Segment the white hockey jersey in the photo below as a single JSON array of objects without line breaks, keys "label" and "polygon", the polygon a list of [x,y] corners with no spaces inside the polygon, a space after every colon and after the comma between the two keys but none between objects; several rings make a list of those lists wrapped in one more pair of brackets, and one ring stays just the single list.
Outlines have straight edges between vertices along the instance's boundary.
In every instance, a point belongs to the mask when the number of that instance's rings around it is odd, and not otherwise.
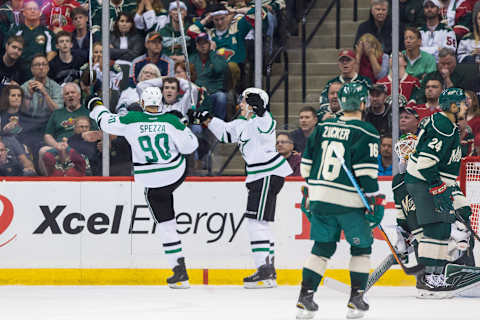
[{"label": "white hockey jersey", "polygon": [[442,23],[439,23],[433,32],[424,24],[419,30],[421,34],[422,39],[422,43],[421,50],[431,54],[435,57],[435,58],[438,63],[438,55],[439,49],[444,48],[449,48],[456,51],[456,36],[454,30]]},{"label": "white hockey jersey", "polygon": [[141,182],[147,187],[153,188],[166,186],[176,182],[182,177],[186,169],[186,160],[184,155],[194,152],[198,146],[198,141],[195,135],[173,114],[153,114],[145,112],[129,112],[123,116],[110,113],[104,106],[97,106],[90,113],[90,117],[96,121],[101,130],[114,135],[124,136],[131,146],[135,180]]},{"label": "white hockey jersey", "polygon": [[237,143],[240,151],[246,163],[247,183],[272,175],[284,177],[291,174],[292,170],[289,164],[283,156],[276,151],[276,135],[275,130],[276,122],[273,118],[270,112],[266,112],[263,117],[255,116],[248,120],[242,117],[227,123],[218,118],[213,118],[209,124],[208,127],[220,142],[225,143]]},{"label": "white hockey jersey", "polygon": [[457,53],[457,57],[459,62],[462,62],[467,56],[472,55],[474,49],[480,49],[480,40],[475,40],[475,39],[472,33],[467,33],[462,39],[459,44]]},{"label": "white hockey jersey", "polygon": [[[194,83],[190,83],[193,97],[194,100],[192,104],[191,100],[189,80],[178,78],[180,85],[179,91],[180,90],[184,91],[184,95],[175,103],[171,105],[168,105],[163,102],[162,107],[162,112],[167,112],[175,110],[181,112],[184,116],[191,107],[197,105],[199,89]],[[137,91],[140,98],[144,89],[148,87],[163,87],[163,78],[160,77],[140,82],[137,85]]]}]

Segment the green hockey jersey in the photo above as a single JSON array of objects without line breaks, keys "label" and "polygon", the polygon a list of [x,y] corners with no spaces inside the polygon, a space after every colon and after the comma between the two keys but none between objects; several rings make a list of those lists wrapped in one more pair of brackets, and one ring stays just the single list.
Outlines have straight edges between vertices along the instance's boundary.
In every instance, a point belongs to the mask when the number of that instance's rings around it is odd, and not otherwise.
[{"label": "green hockey jersey", "polygon": [[328,215],[345,213],[357,208],[362,208],[363,204],[355,188],[349,179],[334,151],[343,156],[347,167],[354,175],[358,183],[365,193],[374,193],[378,191],[378,164],[379,134],[372,124],[353,118],[343,116],[327,120],[317,125],[313,132],[308,139],[301,163],[301,174],[306,179],[309,186],[310,207],[313,213],[324,215]]},{"label": "green hockey jersey", "polygon": [[404,180],[408,183],[413,183],[420,180],[429,183],[436,181],[441,180],[449,185],[454,185],[458,176],[462,154],[458,127],[447,118],[446,113],[439,112],[432,115],[420,124],[420,128],[415,152],[409,158],[407,166],[407,174]]}]

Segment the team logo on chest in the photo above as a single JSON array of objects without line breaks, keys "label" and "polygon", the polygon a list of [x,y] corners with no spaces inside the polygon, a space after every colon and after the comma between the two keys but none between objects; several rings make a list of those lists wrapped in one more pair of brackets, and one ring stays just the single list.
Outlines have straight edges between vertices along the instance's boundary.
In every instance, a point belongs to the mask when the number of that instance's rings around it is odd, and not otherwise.
[{"label": "team logo on chest", "polygon": [[457,148],[453,150],[452,151],[449,161],[448,160],[448,165],[449,165],[455,162],[460,162],[462,155],[461,149],[460,146],[457,146]]}]

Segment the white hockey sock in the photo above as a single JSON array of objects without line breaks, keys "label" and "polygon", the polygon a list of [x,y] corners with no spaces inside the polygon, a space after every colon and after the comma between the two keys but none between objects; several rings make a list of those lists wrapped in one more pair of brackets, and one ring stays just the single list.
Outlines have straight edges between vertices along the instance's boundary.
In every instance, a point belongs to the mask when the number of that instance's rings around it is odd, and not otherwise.
[{"label": "white hockey sock", "polygon": [[170,266],[172,269],[178,264],[177,259],[183,257],[182,249],[182,245],[178,234],[176,228],[176,221],[177,220],[173,219],[168,221],[156,224],[162,241],[162,245]]},{"label": "white hockey sock", "polygon": [[271,238],[271,234],[268,222],[264,221],[260,221],[253,219],[248,219],[248,228],[250,240],[251,248],[255,264],[257,268],[267,263],[267,258],[269,258],[270,250]]}]

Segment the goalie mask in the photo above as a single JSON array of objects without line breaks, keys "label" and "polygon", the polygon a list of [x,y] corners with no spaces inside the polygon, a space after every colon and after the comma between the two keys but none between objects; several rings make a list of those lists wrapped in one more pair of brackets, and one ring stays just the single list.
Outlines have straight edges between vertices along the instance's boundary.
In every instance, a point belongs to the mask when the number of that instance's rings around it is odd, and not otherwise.
[{"label": "goalie mask", "polygon": [[259,116],[263,116],[267,109],[267,106],[269,102],[269,97],[267,93],[263,90],[258,88],[251,87],[244,90],[242,94],[242,98],[245,98],[247,105],[251,106],[255,114]]},{"label": "goalie mask", "polygon": [[394,148],[395,152],[400,159],[408,160],[410,156],[415,150],[417,140],[417,136],[411,133],[407,133],[409,134],[402,135],[396,143]]},{"label": "goalie mask", "polygon": [[161,89],[157,87],[148,87],[142,92],[141,99],[141,106],[144,111],[145,111],[147,107],[151,107],[153,106],[157,108],[157,112],[161,112],[160,107],[162,104],[162,96]]},{"label": "goalie mask", "polygon": [[[466,96],[463,89],[459,88],[449,88],[444,90],[441,94],[439,98],[439,104],[442,110],[444,111],[451,112],[457,114],[460,110],[460,106],[462,102],[465,102],[466,98]],[[453,110],[450,108],[452,108],[452,104],[454,104],[458,107]]]}]

